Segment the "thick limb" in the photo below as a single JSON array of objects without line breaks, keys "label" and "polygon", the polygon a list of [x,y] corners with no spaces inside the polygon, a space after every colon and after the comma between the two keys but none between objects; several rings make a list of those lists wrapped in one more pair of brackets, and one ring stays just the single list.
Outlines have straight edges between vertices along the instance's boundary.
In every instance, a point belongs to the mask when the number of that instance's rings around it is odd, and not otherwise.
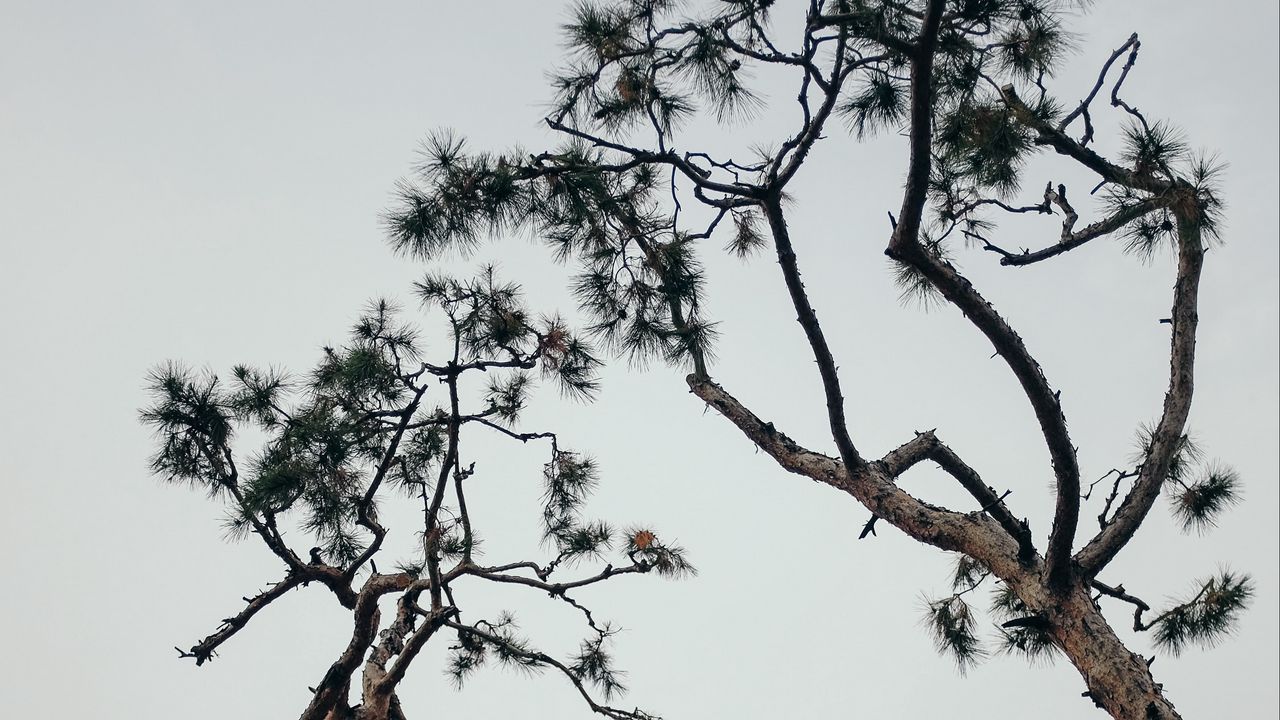
[{"label": "thick limb", "polygon": [[1199,283],[1204,253],[1199,222],[1183,207],[1176,207],[1179,242],[1179,268],[1174,294],[1170,364],[1170,378],[1161,418],[1153,432],[1149,450],[1131,490],[1117,510],[1113,519],[1077,554],[1076,561],[1086,573],[1093,575],[1105,567],[1134,535],[1159,496],[1184,432],[1192,401]]},{"label": "thick limb", "polygon": [[1050,453],[1057,487],[1055,513],[1046,555],[1050,576],[1058,584],[1065,583],[1070,573],[1070,554],[1078,521],[1080,476],[1077,460],[1058,397],[1020,337],[986,299],[951,265],[923,247],[919,240],[921,221],[928,194],[932,157],[933,96],[931,87],[933,59],[936,49],[937,31],[944,3],[936,0],[929,4],[918,52],[912,61],[910,116],[910,157],[902,209],[886,254],[917,269],[986,336],[1017,378],[1033,408]]},{"label": "thick limb", "polygon": [[316,687],[312,700],[302,714],[299,720],[326,720],[333,709],[346,704],[352,675],[360,665],[375,638],[380,620],[379,599],[388,593],[406,589],[413,581],[412,577],[404,573],[393,575],[372,575],[361,589],[353,613],[354,626],[352,636],[345,650],[327,671],[320,684]]},{"label": "thick limb", "polygon": [[969,554],[1001,577],[1021,577],[1026,571],[1019,559],[1020,552],[1018,542],[986,513],[958,513],[923,502],[898,487],[886,469],[884,460],[867,463],[851,474],[842,461],[804,448],[769,423],[762,420],[715,382],[691,375],[686,378],[693,393],[728,419],[749,439],[785,469],[848,493],[877,515],[915,539],[940,548]]}]

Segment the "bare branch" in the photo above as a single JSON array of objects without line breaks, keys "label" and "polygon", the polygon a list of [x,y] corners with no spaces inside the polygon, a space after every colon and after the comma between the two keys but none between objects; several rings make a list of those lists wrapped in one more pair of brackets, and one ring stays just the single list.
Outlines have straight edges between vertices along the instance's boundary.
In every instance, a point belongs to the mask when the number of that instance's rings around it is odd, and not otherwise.
[{"label": "bare branch", "polygon": [[1002,253],[1000,264],[1007,266],[1024,266],[1043,261],[1077,248],[1094,239],[1105,236],[1118,230],[1134,220],[1158,209],[1167,207],[1173,202],[1171,194],[1157,195],[1121,209],[1109,216],[1093,223],[1078,231],[1074,231],[1074,224],[1079,217],[1066,199],[1065,186],[1059,185],[1056,193],[1052,188],[1046,189],[1046,196],[1063,209],[1065,217],[1059,242],[1037,251],[1025,251],[1020,254],[1011,254],[988,245],[983,248]]},{"label": "bare branch", "polygon": [[992,519],[984,513],[961,514],[923,502],[905,492],[895,484],[880,462],[864,464],[855,472],[849,472],[843,461],[803,448],[771,424],[763,421],[715,382],[692,375],[685,378],[693,393],[724,416],[758,447],[770,456],[784,469],[838,489],[851,495],[874,513],[915,539],[946,550],[957,550],[973,556],[1002,578],[1022,573],[1017,543]]},{"label": "bare branch", "polygon": [[[1064,132],[1077,117],[1083,116],[1086,126],[1086,130],[1080,142],[1081,145],[1087,145],[1093,138],[1093,127],[1088,114],[1090,105],[1105,82],[1106,77],[1115,61],[1127,50],[1133,47],[1135,51],[1138,43],[1138,35],[1134,32],[1126,42],[1112,53],[1104,64],[1092,89],[1085,99],[1070,113],[1059,122],[1057,128],[1058,132]],[[1112,94],[1118,91],[1119,82]]]},{"label": "bare branch", "polygon": [[185,651],[178,649],[181,658],[194,658],[198,667],[214,657],[218,647],[246,625],[253,616],[272,602],[300,585],[306,578],[301,575],[293,573],[247,601],[246,607],[234,616],[223,620],[222,624],[216,631]]},{"label": "bare branch", "polygon": [[842,460],[851,474],[865,464],[850,438],[844,412],[844,401],[836,365],[815,311],[810,302],[801,279],[796,257],[781,207],[781,198],[775,195],[763,203],[763,208],[773,236],[778,259],[791,300],[819,368],[825,395],[829,425]]},{"label": "bare branch", "polygon": [[1037,556],[1027,522],[1016,520],[1003,501],[1010,492],[1000,495],[983,481],[977,472],[963,461],[953,450],[938,439],[933,430],[916,434],[914,439],[886,454],[878,463],[890,477],[896,478],[919,462],[926,459],[933,460],[942,469],[958,481],[980,505],[980,511],[990,514],[1019,546],[1019,556],[1023,563],[1029,563]]},{"label": "bare branch", "polygon": [[1151,609],[1147,603],[1139,598],[1126,593],[1123,585],[1112,587],[1105,584],[1095,578],[1091,581],[1091,585],[1103,594],[1129,603],[1135,606],[1133,625],[1133,630],[1137,632],[1149,629],[1150,625],[1144,625],[1141,619],[1143,613]]}]

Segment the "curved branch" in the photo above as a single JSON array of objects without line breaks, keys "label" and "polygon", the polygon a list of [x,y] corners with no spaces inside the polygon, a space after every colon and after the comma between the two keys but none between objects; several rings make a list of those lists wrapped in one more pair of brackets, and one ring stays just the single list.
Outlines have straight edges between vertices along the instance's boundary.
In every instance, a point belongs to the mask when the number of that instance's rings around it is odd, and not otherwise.
[{"label": "curved branch", "polygon": [[[960,483],[980,505],[980,511],[989,513],[1019,545],[1019,558],[1025,563],[1030,564],[1037,554],[1027,522],[1017,520],[1008,509],[1004,502],[1005,495],[997,495],[994,489],[984,483],[978,473],[960,458],[953,450],[938,439],[934,431],[930,430],[916,435],[913,439],[886,454],[878,463],[889,477],[895,479],[923,460],[931,460]],[[864,527],[863,536],[873,532],[874,521],[879,518],[874,518]]]},{"label": "curved branch", "polygon": [[1013,85],[1009,84],[1000,88],[1003,101],[1021,123],[1037,131],[1036,144],[1050,146],[1058,153],[1072,158],[1095,172],[1105,180],[1137,189],[1158,193],[1173,189],[1173,183],[1148,173],[1139,174],[1114,164],[1094,151],[1077,142],[1055,127],[1039,119],[1035,115],[1018,96]]},{"label": "curved branch", "polygon": [[385,594],[407,588],[414,581],[410,575],[402,573],[394,575],[372,575],[361,590],[353,612],[354,622],[352,637],[342,655],[331,665],[321,682],[316,688],[313,698],[298,720],[325,720],[332,709],[345,703],[352,675],[363,659],[366,652],[374,641],[380,619],[378,601]]},{"label": "curved branch", "polygon": [[634,573],[644,573],[650,571],[650,566],[638,563],[620,568],[608,565],[600,573],[589,577],[567,582],[548,582],[519,575],[505,574],[494,568],[487,568],[471,565],[462,568],[462,574],[470,575],[495,582],[524,585],[544,591],[554,596],[559,596],[568,590],[597,583],[618,575]]},{"label": "curved branch", "polygon": [[1132,488],[1121,504],[1111,522],[1077,554],[1076,561],[1087,574],[1092,575],[1104,568],[1134,535],[1159,495],[1184,431],[1192,400],[1199,282],[1203,263],[1204,251],[1194,198],[1173,205],[1179,237],[1179,265],[1173,303],[1169,386],[1165,398],[1162,416],[1152,435],[1150,448]]},{"label": "curved branch", "polygon": [[1059,399],[1020,337],[994,308],[952,265],[924,248],[919,241],[920,224],[928,194],[931,157],[933,116],[931,78],[938,25],[944,2],[935,0],[929,6],[919,51],[913,61],[911,75],[911,152],[903,205],[886,254],[917,269],[986,336],[1016,376],[1033,408],[1050,453],[1057,486],[1057,501],[1046,557],[1050,581],[1064,583],[1068,575],[1071,549],[1079,517],[1079,468]]}]

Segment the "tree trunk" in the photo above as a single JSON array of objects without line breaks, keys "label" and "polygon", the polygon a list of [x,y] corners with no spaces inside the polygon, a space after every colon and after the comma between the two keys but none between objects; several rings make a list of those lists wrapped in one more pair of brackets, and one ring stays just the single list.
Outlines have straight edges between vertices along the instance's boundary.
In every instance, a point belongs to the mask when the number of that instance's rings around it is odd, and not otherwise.
[{"label": "tree trunk", "polygon": [[1144,658],[1130,651],[1116,635],[1095,604],[1087,587],[1074,582],[1064,595],[1059,593],[1046,612],[1051,634],[1059,641],[1064,652],[1083,677],[1092,700],[1117,720],[1182,720],[1180,716],[1163,694],[1161,685],[1156,683]]},{"label": "tree trunk", "polygon": [[356,709],[355,720],[405,720],[405,716],[401,708],[398,698],[395,693],[388,693],[374,698],[372,703],[367,701]]}]

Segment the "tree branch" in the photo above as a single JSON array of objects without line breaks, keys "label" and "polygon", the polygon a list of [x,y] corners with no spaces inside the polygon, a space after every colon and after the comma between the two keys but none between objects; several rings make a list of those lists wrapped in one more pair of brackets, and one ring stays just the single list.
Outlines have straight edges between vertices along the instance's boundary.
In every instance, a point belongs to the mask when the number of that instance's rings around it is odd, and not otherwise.
[{"label": "tree branch", "polygon": [[[404,677],[410,665],[427,642],[448,619],[457,615],[458,611],[457,607],[448,606],[426,613],[423,623],[408,637],[391,668],[377,683],[376,690],[380,693],[390,694]],[[406,598],[405,603],[411,606],[416,604],[413,600]]]},{"label": "tree branch", "polygon": [[1104,64],[1092,89],[1085,99],[1070,113],[1059,122],[1056,129],[1060,132],[1064,132],[1075,119],[1083,115],[1087,130],[1079,143],[1086,146],[1093,138],[1093,128],[1088,113],[1090,105],[1105,82],[1106,77],[1115,61],[1127,50],[1138,43],[1137,33],[1133,33],[1125,43],[1112,53]]},{"label": "tree branch", "polygon": [[944,3],[940,0],[932,0],[926,13],[925,31],[911,69],[911,153],[902,208],[886,254],[917,269],[986,336],[1017,377],[1035,412],[1051,456],[1057,487],[1057,502],[1046,557],[1050,581],[1064,583],[1069,573],[1070,554],[1079,515],[1079,469],[1058,396],[1051,389],[1040,367],[1017,334],[982,295],[949,263],[924,248],[919,241],[920,224],[928,194],[931,163],[933,113],[931,75],[938,23]]},{"label": "tree branch", "polygon": [[218,630],[206,637],[186,651],[176,648],[181,658],[194,658],[198,667],[213,657],[218,647],[246,625],[253,616],[272,602],[303,583],[307,578],[296,573],[291,573],[288,577],[252,598],[246,600],[247,606],[233,617],[224,619]]},{"label": "tree branch", "polygon": [[778,195],[774,195],[761,203],[773,236],[777,255],[797,318],[804,331],[819,369],[825,396],[829,426],[842,460],[850,474],[866,464],[851,441],[844,412],[844,399],[835,362],[815,312],[810,302],[803,284]]},{"label": "tree branch", "polygon": [[412,399],[400,413],[400,418],[379,464],[363,496],[357,505],[357,523],[370,531],[374,537],[367,548],[361,554],[345,571],[345,575],[349,580],[354,578],[357,571],[379,551],[386,534],[386,529],[376,521],[370,511],[375,497],[387,473],[395,462],[399,445],[413,417],[426,390],[425,386],[416,391]]},{"label": "tree branch", "polygon": [[1072,139],[1062,131],[1038,118],[1018,96],[1013,85],[1009,84],[999,88],[1005,104],[1022,124],[1037,131],[1036,144],[1051,146],[1058,153],[1072,158],[1098,174],[1106,181],[1155,193],[1161,193],[1173,188],[1173,184],[1149,173],[1136,173],[1112,163],[1097,153]]},{"label": "tree branch", "polygon": [[[1001,253],[1000,264],[1007,266],[1024,266],[1046,260],[1074,249],[1094,239],[1110,234],[1132,221],[1162,207],[1168,207],[1172,201],[1168,194],[1151,197],[1119,210],[1106,218],[1093,223],[1078,231],[1073,231],[1075,221],[1078,217],[1065,199],[1065,188],[1060,185],[1058,191],[1046,189],[1046,195],[1063,208],[1066,215],[1059,243],[1033,252],[1025,251],[1021,254]],[[994,250],[989,244],[985,249]]]},{"label": "tree branch", "polygon": [[1019,546],[1019,557],[1025,563],[1030,563],[1037,553],[1033,543],[1030,530],[1026,522],[1017,520],[1008,509],[1002,496],[984,482],[976,471],[965,463],[952,449],[938,439],[934,431],[930,430],[916,435],[913,439],[886,454],[879,462],[889,477],[897,478],[911,467],[926,459],[932,460],[944,471],[953,477],[979,503],[980,511],[990,514]]},{"label": "tree branch", "polygon": [[1133,628],[1136,633],[1149,629],[1151,625],[1144,625],[1141,618],[1144,612],[1151,610],[1150,606],[1144,601],[1125,592],[1124,585],[1112,587],[1105,584],[1095,578],[1091,582],[1092,586],[1103,594],[1118,599],[1122,600],[1135,606]]},{"label": "tree branch", "polygon": [[1192,402],[1196,331],[1198,320],[1198,289],[1204,254],[1199,219],[1199,206],[1190,188],[1182,188],[1172,207],[1176,218],[1179,243],[1179,267],[1174,293],[1170,358],[1170,378],[1161,418],[1152,435],[1150,447],[1132,487],[1112,519],[1076,556],[1076,561],[1088,575],[1094,575],[1107,565],[1133,536],[1160,494],[1172,460],[1178,449]]},{"label": "tree branch", "polygon": [[[868,32],[866,36],[888,49],[903,55],[911,56],[916,52],[917,46],[909,41],[891,34],[881,22],[874,32],[870,32],[871,28],[862,27],[858,29]],[[859,12],[835,13],[824,15],[814,15],[809,20],[809,30],[827,27],[844,27],[852,23],[864,23],[872,13],[865,11]]]},{"label": "tree branch", "polygon": [[851,495],[874,513],[915,539],[942,549],[960,551],[973,556],[1002,578],[1022,574],[1018,544],[995,521],[984,513],[961,514],[923,502],[900,489],[887,472],[886,463],[893,464],[892,458],[862,465],[856,472],[849,472],[843,461],[803,448],[771,424],[763,421],[715,382],[692,375],[686,378],[692,392],[734,424],[753,443],[771,457],[784,469],[838,489]]},{"label": "tree branch", "polygon": [[629,712],[598,703],[587,690],[581,679],[565,664],[542,652],[529,651],[511,644],[495,634],[489,633],[472,626],[466,625],[450,620],[445,620],[444,624],[460,632],[475,636],[490,644],[502,647],[505,652],[512,656],[519,657],[535,665],[549,666],[556,669],[569,680],[594,713],[616,720],[658,720],[639,710]]},{"label": "tree branch", "polygon": [[597,583],[618,575],[634,573],[644,573],[650,571],[650,566],[642,563],[636,563],[619,568],[608,565],[597,575],[566,582],[548,582],[519,575],[505,574],[496,569],[469,565],[462,568],[462,574],[473,576],[496,582],[523,585],[544,591],[554,596],[559,596],[568,590]]},{"label": "tree branch", "polygon": [[345,704],[351,678],[375,638],[380,617],[378,601],[385,594],[407,588],[414,581],[410,575],[402,573],[394,575],[374,575],[369,578],[361,590],[353,612],[354,626],[351,639],[339,659],[332,664],[315,690],[312,700],[302,714],[299,720],[327,720],[327,714],[341,703]]}]

